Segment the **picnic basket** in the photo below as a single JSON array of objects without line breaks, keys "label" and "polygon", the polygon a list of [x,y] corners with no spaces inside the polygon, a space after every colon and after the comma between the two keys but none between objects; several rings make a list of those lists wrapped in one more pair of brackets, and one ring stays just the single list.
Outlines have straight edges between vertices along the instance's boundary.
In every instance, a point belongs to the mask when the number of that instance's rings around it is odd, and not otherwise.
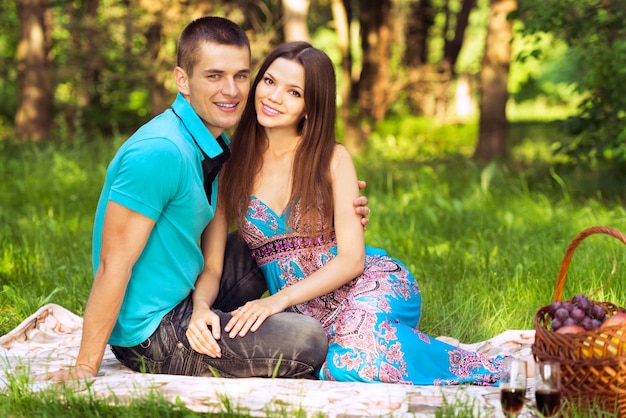
[{"label": "picnic basket", "polygon": [[[550,316],[549,305],[539,308],[534,317],[535,339],[532,348],[533,355],[536,361],[556,360],[561,363],[562,386],[562,397],[577,402],[600,404],[605,409],[616,412],[619,417],[626,418],[626,323],[616,326],[610,326],[578,333],[562,334],[550,330],[552,317]],[[561,301],[562,294],[569,265],[574,252],[580,243],[589,236],[595,234],[604,234],[614,237],[626,245],[626,235],[615,229],[604,226],[593,226],[584,230],[577,235],[568,246],[558,273],[554,296],[554,302]],[[609,316],[626,311],[625,309],[609,302],[594,301],[590,299],[591,305],[600,305],[606,310]]]}]

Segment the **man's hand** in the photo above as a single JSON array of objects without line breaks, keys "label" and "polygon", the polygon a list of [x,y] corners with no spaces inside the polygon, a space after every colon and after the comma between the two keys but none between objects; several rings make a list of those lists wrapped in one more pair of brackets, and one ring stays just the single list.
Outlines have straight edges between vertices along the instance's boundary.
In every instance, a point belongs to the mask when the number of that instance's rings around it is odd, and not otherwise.
[{"label": "man's hand", "polygon": [[35,378],[36,381],[43,381],[47,380],[51,381],[60,382],[71,380],[79,380],[90,379],[96,377],[97,373],[94,369],[89,366],[85,364],[79,364],[73,367],[63,368],[55,372],[48,372]]},{"label": "man's hand", "polygon": [[[363,225],[363,229],[366,230],[366,227],[369,222],[368,216],[371,211],[367,205],[368,201],[367,197],[362,195],[353,201],[353,205],[355,206],[355,212],[362,216],[361,223]],[[362,190],[366,187],[366,182],[359,180],[358,183],[359,189]]]},{"label": "man's hand", "polygon": [[101,261],[94,279],[83,317],[83,326],[81,342],[75,366],[62,369],[36,378],[38,380],[51,380],[59,382],[74,379],[90,379],[96,376],[100,366],[108,340],[114,327],[126,291],[132,268],[143,250],[154,225],[154,220],[114,202],[109,200],[104,221],[102,246],[100,256]]}]

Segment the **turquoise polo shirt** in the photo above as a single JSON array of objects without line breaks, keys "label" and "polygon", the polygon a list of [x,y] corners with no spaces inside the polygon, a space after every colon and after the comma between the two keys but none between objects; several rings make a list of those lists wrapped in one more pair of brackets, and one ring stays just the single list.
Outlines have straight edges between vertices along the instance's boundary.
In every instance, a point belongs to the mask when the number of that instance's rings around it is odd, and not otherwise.
[{"label": "turquoise polo shirt", "polygon": [[[115,202],[154,220],[155,224],[144,249],[134,266],[117,321],[109,340],[110,345],[131,347],[143,342],[155,331],[163,317],[184,299],[194,289],[195,281],[203,266],[203,258],[199,245],[200,235],[214,215],[217,192],[217,178],[213,181],[211,203],[207,199],[203,184],[202,162],[203,156],[193,138],[211,159],[224,151],[185,98],[179,93],[172,107],[142,126],[122,145],[108,167],[104,184],[95,215],[92,252],[94,272],[99,268],[103,226],[106,207],[109,201]],[[228,144],[228,139],[223,135],[224,141]]]}]

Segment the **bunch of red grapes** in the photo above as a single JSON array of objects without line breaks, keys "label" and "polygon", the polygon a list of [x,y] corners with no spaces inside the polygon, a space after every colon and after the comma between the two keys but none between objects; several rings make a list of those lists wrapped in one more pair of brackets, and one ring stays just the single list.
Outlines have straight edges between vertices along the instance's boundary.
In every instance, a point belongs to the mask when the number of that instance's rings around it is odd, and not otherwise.
[{"label": "bunch of red grapes", "polygon": [[551,329],[555,331],[564,326],[573,325],[582,326],[586,331],[596,329],[604,322],[607,317],[607,311],[601,306],[592,304],[586,296],[582,294],[577,294],[569,301],[553,302],[549,307],[549,312],[552,318]]}]

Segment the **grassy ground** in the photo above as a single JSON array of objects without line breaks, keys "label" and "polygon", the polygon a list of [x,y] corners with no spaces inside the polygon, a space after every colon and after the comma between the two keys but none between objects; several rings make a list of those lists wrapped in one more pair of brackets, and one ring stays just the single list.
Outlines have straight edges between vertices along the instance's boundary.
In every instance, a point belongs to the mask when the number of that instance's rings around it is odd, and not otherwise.
[{"label": "grassy ground", "polygon": [[[475,126],[434,127],[418,119],[390,120],[373,136],[364,155],[356,159],[360,179],[366,180],[372,214],[366,237],[368,245],[384,248],[411,268],[423,292],[422,330],[433,335],[449,335],[468,343],[487,339],[507,329],[532,329],[534,311],[552,301],[557,272],[567,245],[578,232],[591,225],[608,225],[626,231],[626,217],[620,196],[604,193],[584,179],[552,170],[551,148],[559,134],[553,125],[514,124],[510,144],[514,163],[480,166],[469,161],[476,136]],[[47,301],[57,303],[82,316],[92,278],[90,244],[93,213],[107,165],[122,139],[111,142],[102,141],[48,146],[16,146],[0,141],[0,272],[0,336],[10,330]],[[573,258],[565,286],[565,299],[581,291],[622,306],[626,305],[626,247],[609,236],[592,236],[583,242]],[[31,416],[27,407],[19,412],[12,411],[13,416]],[[0,415],[9,406],[0,400]],[[610,277],[608,287],[599,288]],[[101,413],[105,416],[118,415],[114,412]],[[614,259],[617,267],[611,278]]]},{"label": "grassy ground", "polygon": [[[620,196],[604,196],[597,190],[588,190],[590,182],[573,176],[566,178],[551,169],[550,145],[558,131],[554,125],[517,124],[513,126],[510,145],[514,163],[479,166],[467,160],[473,150],[474,127],[451,127],[430,132],[416,120],[413,126],[405,119],[402,124],[391,124],[389,132],[382,134],[359,162],[359,175],[368,181],[367,191],[373,212],[366,236],[368,244],[384,248],[407,264],[421,285],[424,299],[422,329],[428,333],[451,335],[469,342],[486,339],[506,329],[531,329],[535,310],[552,301],[558,269],[567,246],[577,233],[591,225],[608,225],[624,231],[626,218]],[[579,292],[591,294],[609,278],[615,257],[617,269],[608,286],[593,295],[597,300],[610,300],[624,307],[626,248],[613,237],[593,235],[580,244],[571,263],[563,297],[568,298]],[[399,131],[416,141],[399,141]],[[425,132],[423,140],[417,132]]]}]

